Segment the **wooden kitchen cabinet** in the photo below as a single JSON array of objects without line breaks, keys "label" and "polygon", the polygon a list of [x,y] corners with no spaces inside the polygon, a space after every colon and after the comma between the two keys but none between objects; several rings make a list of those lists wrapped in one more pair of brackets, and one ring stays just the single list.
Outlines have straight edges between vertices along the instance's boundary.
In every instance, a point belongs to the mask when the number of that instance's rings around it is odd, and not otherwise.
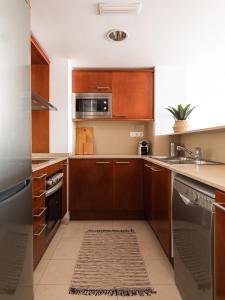
[{"label": "wooden kitchen cabinet", "polygon": [[[31,86],[32,90],[47,100],[49,99],[50,87],[50,62],[47,56],[33,36],[31,36]],[[44,111],[32,110],[32,152],[37,153],[49,153],[49,111]]]},{"label": "wooden kitchen cabinet", "polygon": [[114,119],[153,119],[153,74],[154,74],[152,70],[145,70],[141,71],[121,71],[113,72],[112,95],[113,93],[113,110],[112,114]]},{"label": "wooden kitchen cabinet", "polygon": [[106,160],[100,159],[96,160],[92,159],[70,159],[69,193],[70,215],[72,219],[144,219],[144,207],[142,193],[142,164],[140,160]]},{"label": "wooden kitchen cabinet", "polygon": [[46,236],[46,228],[47,224],[46,219],[46,211],[47,211],[45,195],[46,189],[46,177],[60,171],[64,171],[64,175],[62,191],[62,210],[61,217],[63,217],[67,211],[67,160],[53,164],[49,166],[36,171],[32,172],[32,204],[33,226],[33,265],[34,269],[38,264],[46,249],[51,239],[47,241]]},{"label": "wooden kitchen cabinet", "polygon": [[67,212],[67,180],[68,182],[67,176],[68,166],[68,162],[67,160],[62,162],[63,178],[62,196],[62,200],[61,213],[61,218],[63,218]]},{"label": "wooden kitchen cabinet", "polygon": [[69,159],[70,168],[69,185],[70,213],[71,219],[105,219],[112,218],[113,204],[113,164],[112,160],[105,160],[83,159]]},{"label": "wooden kitchen cabinet", "polygon": [[219,205],[220,206],[215,206],[215,300],[224,300],[225,298],[225,240],[224,236],[225,220],[225,193],[223,192],[219,192],[219,190],[216,194],[216,201]]},{"label": "wooden kitchen cabinet", "polygon": [[114,162],[114,192],[115,218],[130,219],[128,218],[135,219],[135,218],[140,219],[144,218],[144,213],[143,190],[143,168],[142,161],[137,159],[125,160],[120,159],[115,161]]},{"label": "wooden kitchen cabinet", "polygon": [[75,71],[74,69],[72,76],[73,83],[72,85],[73,93],[107,93],[112,91],[112,72],[110,71]]},{"label": "wooden kitchen cabinet", "polygon": [[143,192],[144,206],[145,218],[150,225],[151,220],[151,216],[152,196],[152,173],[150,168],[151,166],[150,164],[144,161],[143,168]]},{"label": "wooden kitchen cabinet", "polygon": [[45,230],[46,226],[45,213],[45,180],[47,175],[45,171],[39,170],[40,171],[33,172],[32,175],[32,204],[33,226],[33,264],[34,268],[36,267],[40,260],[44,252],[45,248]]},{"label": "wooden kitchen cabinet", "polygon": [[145,208],[146,216],[151,226],[159,240],[162,246],[168,257],[171,257],[171,173],[169,170],[157,165],[150,163],[144,162],[144,179],[144,190]]}]

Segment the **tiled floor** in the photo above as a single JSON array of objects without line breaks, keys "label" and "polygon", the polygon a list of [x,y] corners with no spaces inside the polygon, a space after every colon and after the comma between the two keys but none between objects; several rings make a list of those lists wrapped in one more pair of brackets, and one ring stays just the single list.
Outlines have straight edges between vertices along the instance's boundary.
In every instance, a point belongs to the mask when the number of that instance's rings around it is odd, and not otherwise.
[{"label": "tiled floor", "polygon": [[[143,221],[77,221],[75,222],[70,222],[69,225],[61,225],[34,274],[34,285],[35,296],[34,300],[89,300],[93,299],[98,300],[102,300],[106,298],[110,300],[135,300],[139,299],[164,300],[182,300],[175,285],[174,280],[173,270],[151,229],[147,223]],[[68,290],[72,276],[74,267],[84,232],[88,229],[122,229],[124,228],[128,229],[132,228],[135,229],[142,254],[144,259],[151,283],[157,292],[151,296],[141,297],[112,297],[102,296],[98,297],[94,296],[76,296],[68,294]]]}]

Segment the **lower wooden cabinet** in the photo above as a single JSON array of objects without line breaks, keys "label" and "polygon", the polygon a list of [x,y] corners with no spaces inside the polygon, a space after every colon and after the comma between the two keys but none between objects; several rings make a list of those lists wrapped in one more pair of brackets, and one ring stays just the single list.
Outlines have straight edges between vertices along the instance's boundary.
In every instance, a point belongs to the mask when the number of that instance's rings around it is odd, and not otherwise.
[{"label": "lower wooden cabinet", "polygon": [[100,159],[96,160],[92,159],[70,159],[69,193],[70,213],[71,219],[110,219],[139,218],[143,217],[142,177],[142,164],[141,160],[104,160]]},{"label": "lower wooden cabinet", "polygon": [[225,239],[224,235],[225,221],[225,193],[223,192],[217,192],[216,197],[216,201],[219,205],[215,207],[215,300],[224,300],[225,298]]},{"label": "lower wooden cabinet", "polygon": [[32,203],[33,225],[33,264],[34,268],[36,267],[44,253],[50,241],[51,240],[47,241],[46,234],[46,226],[47,228],[46,219],[46,214],[47,208],[45,196],[46,188],[45,180],[46,182],[46,177],[59,171],[63,171],[64,175],[62,191],[62,204],[61,217],[63,217],[67,211],[67,160],[64,161],[54,164],[39,170],[32,173]]},{"label": "lower wooden cabinet", "polygon": [[140,218],[140,219],[144,217],[143,213],[144,209],[143,194],[143,168],[142,161],[137,159],[131,160],[118,160],[114,161],[114,191],[115,219],[117,215],[120,218]]},{"label": "lower wooden cabinet", "polygon": [[113,162],[110,160],[78,159],[71,159],[69,165],[70,174],[69,179],[69,192],[70,214],[71,219],[92,219],[99,218],[106,219],[112,217],[113,201],[113,189],[112,185],[113,177]]},{"label": "lower wooden cabinet", "polygon": [[144,162],[144,193],[145,211],[146,217],[151,226],[159,240],[164,250],[168,257],[171,257],[171,172],[167,169],[151,163]]}]

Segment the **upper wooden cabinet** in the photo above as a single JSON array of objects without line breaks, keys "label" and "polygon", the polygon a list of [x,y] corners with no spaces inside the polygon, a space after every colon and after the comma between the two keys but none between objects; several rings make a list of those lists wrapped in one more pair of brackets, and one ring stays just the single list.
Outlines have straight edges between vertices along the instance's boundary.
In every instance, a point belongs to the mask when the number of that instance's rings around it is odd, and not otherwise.
[{"label": "upper wooden cabinet", "polygon": [[86,93],[99,92],[103,93],[111,92],[112,90],[112,72],[98,71],[73,71],[73,92],[76,93]]},{"label": "upper wooden cabinet", "polygon": [[[43,50],[33,36],[31,36],[31,86],[32,90],[47,100],[49,99],[50,85],[50,62],[47,56]],[[49,153],[49,111],[44,111],[32,110],[32,152],[43,153]]]},{"label": "upper wooden cabinet", "polygon": [[119,71],[117,72],[113,72],[113,87],[112,91],[113,95],[113,118],[120,119],[126,118],[127,119],[153,119],[153,71]]},{"label": "upper wooden cabinet", "polygon": [[112,120],[151,120],[154,116],[153,112],[154,110],[154,74],[153,70],[120,70],[116,71],[112,70],[104,71],[99,70],[91,71],[79,71],[73,70],[73,93],[111,92],[112,92]]}]

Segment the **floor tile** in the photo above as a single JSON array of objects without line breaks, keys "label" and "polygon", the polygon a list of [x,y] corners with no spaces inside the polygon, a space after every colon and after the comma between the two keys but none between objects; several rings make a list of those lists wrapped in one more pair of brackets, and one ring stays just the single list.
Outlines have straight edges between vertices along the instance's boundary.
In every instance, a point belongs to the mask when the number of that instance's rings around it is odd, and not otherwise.
[{"label": "floor tile", "polygon": [[41,260],[36,268],[34,272],[34,283],[35,285],[39,283],[42,276],[46,268],[49,261],[50,260],[45,259],[41,259]]},{"label": "floor tile", "polygon": [[175,283],[174,278],[174,274],[173,269],[169,261],[166,259],[161,260],[149,259],[150,260],[145,260],[145,264],[148,272],[150,281],[152,284],[163,285],[174,285]]},{"label": "floor tile", "polygon": [[56,284],[63,285],[69,285],[71,281],[76,261],[74,260],[50,260],[46,268],[42,277],[41,276],[40,284],[53,284],[58,285]]},{"label": "floor tile", "polygon": [[78,255],[82,241],[82,239],[79,235],[79,237],[71,238],[62,238],[60,242],[55,249],[53,255],[52,254],[52,259],[76,259]]}]

